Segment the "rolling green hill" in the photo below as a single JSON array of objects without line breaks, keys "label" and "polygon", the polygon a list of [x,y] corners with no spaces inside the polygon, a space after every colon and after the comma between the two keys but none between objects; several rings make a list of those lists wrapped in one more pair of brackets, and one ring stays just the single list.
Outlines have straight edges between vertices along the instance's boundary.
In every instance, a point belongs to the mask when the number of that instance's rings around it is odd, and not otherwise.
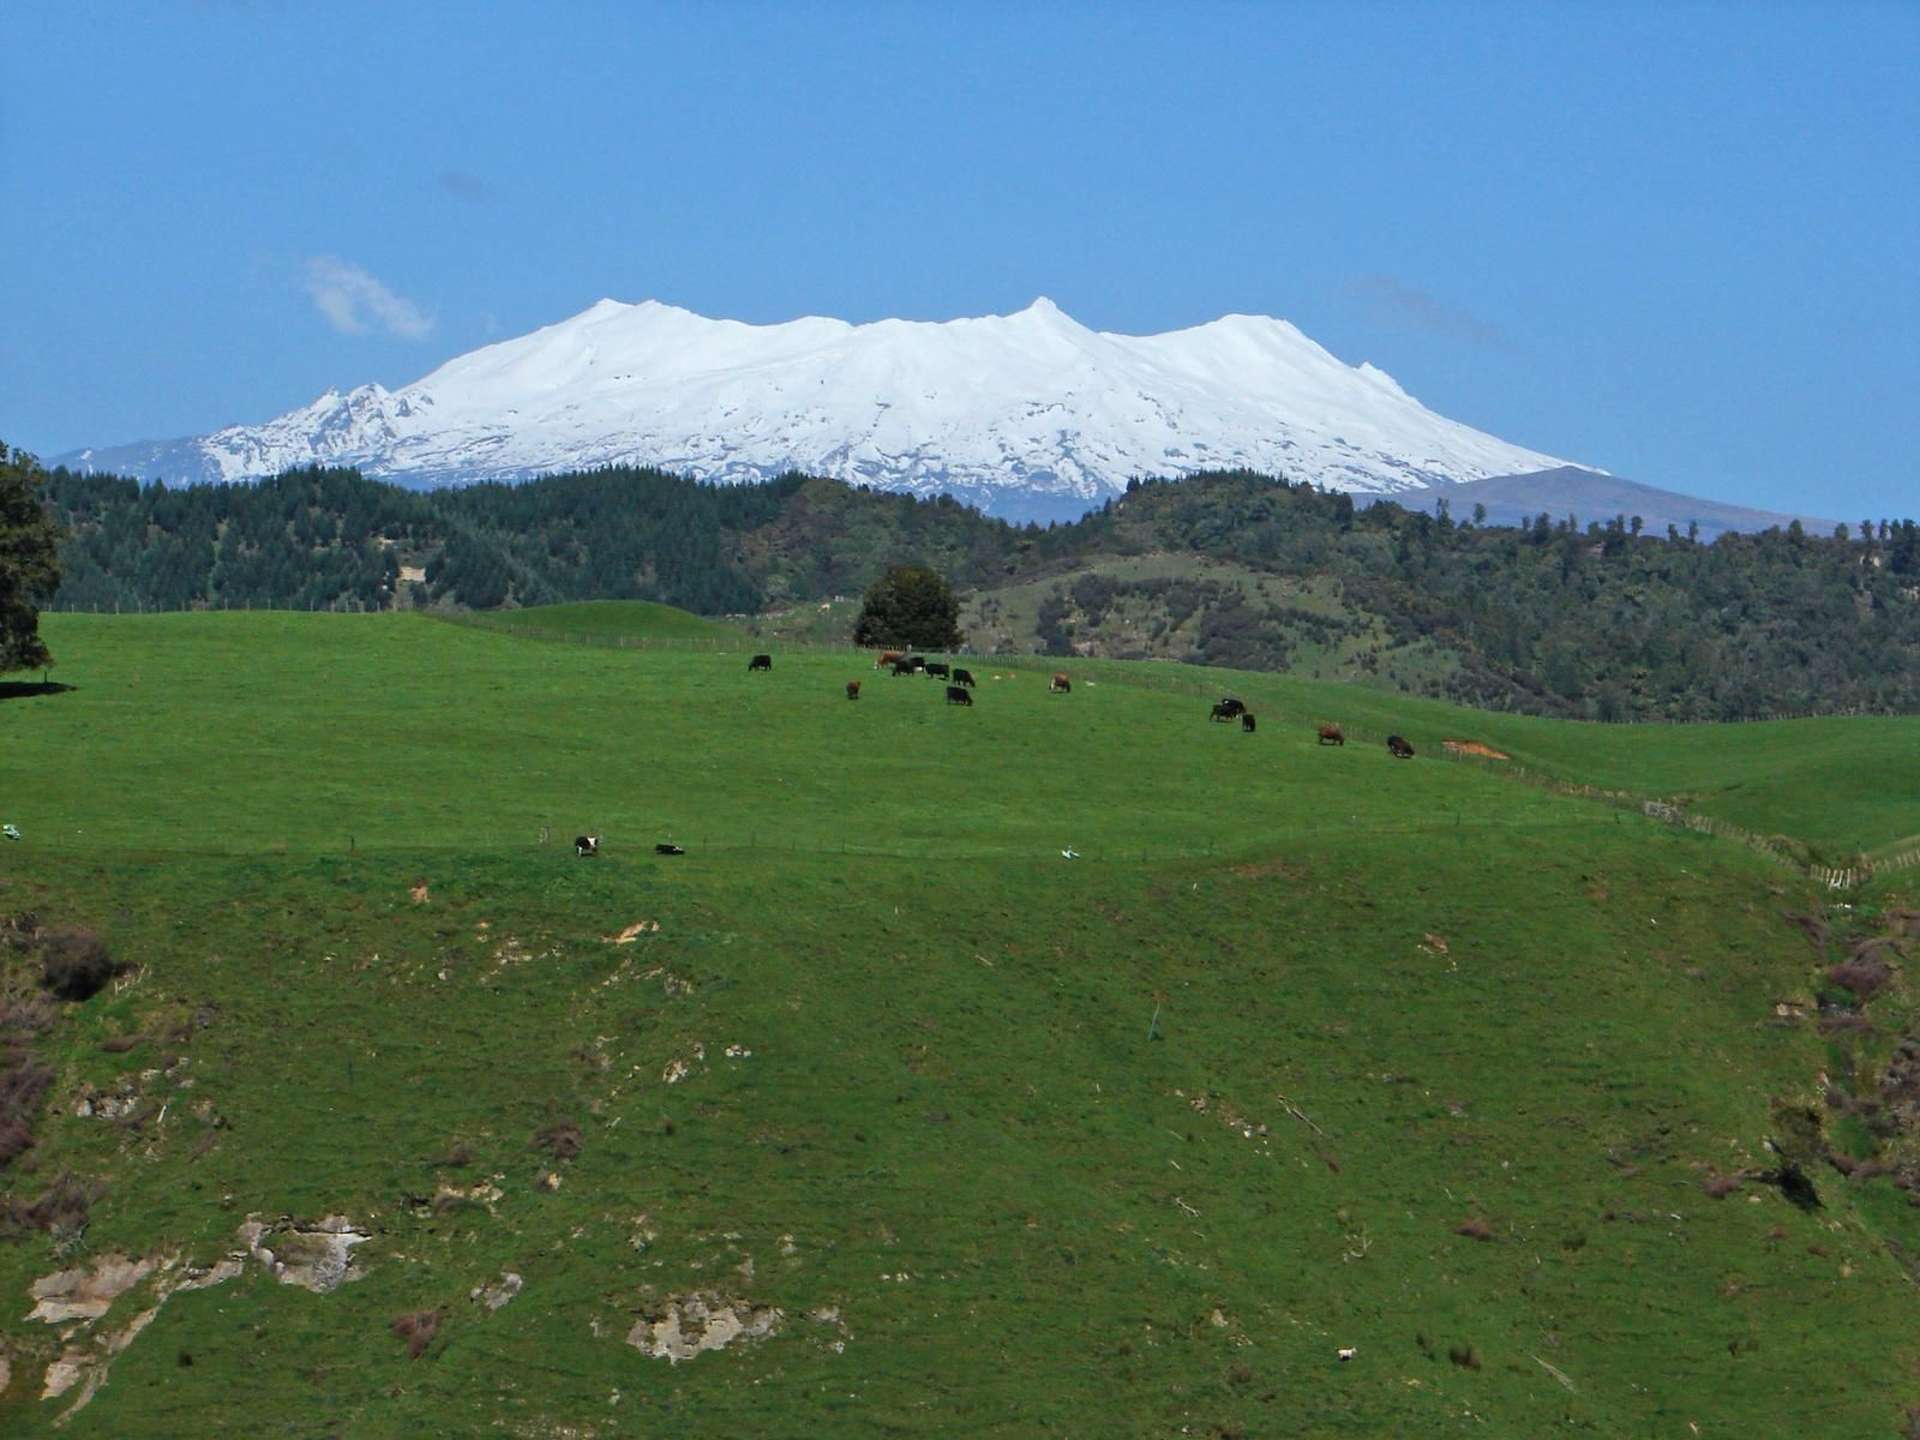
[{"label": "rolling green hill", "polygon": [[48,501],[68,531],[56,609],[86,612],[199,609],[494,610],[593,600],[652,600],[708,615],[756,615],[769,634],[821,635],[890,563],[930,564],[966,593],[975,650],[1177,660],[1222,668],[1276,671],[1558,718],[1722,720],[1792,714],[1920,712],[1920,524],[1884,520],[1820,537],[1794,527],[1705,544],[1623,514],[1586,523],[1542,514],[1509,529],[1415,512],[1240,471],[1142,483],[1076,523],[1046,528],[1010,526],[942,497],[925,501],[793,474],[765,485],[711,486],[652,470],[619,468],[418,494],[338,470],[298,470],[255,485],[166,488],[56,470],[47,480]]},{"label": "rolling green hill", "polygon": [[[1915,720],[1628,728],[1495,716],[1353,687],[1144,662],[977,659],[973,708],[847,651],[777,651],[772,674],[746,673],[753,649],[620,648],[591,638],[672,621],[651,611],[567,608],[545,619],[562,644],[408,615],[48,616],[66,692],[0,691],[0,875],[0,1043],[36,1141],[0,1170],[9,1237],[0,1248],[0,1431],[75,1435],[1545,1435],[1895,1435],[1920,1394],[1913,1315],[1920,1148],[1895,1049],[1915,1012],[1898,945],[1881,980],[1839,986],[1822,964],[1905,924],[1900,876],[1840,896],[1749,850],[1508,773],[1634,791],[1850,854],[1920,832],[1915,797],[1883,782],[1913,751]],[[84,1003],[38,997],[51,932],[85,926],[124,968]],[[648,1351],[705,1316],[716,1348],[675,1361]],[[1260,715],[1255,735],[1204,718],[1228,688]],[[1761,1176],[1790,1163],[1819,1190],[1811,1211]],[[1505,751],[1509,761],[1447,761],[1447,738]],[[1343,720],[1353,743],[1317,746],[1317,720]],[[1403,764],[1377,742],[1391,730],[1422,752]],[[1044,672],[1064,662],[1074,692],[1048,695]],[[606,837],[597,860],[572,855],[581,830]]]}]

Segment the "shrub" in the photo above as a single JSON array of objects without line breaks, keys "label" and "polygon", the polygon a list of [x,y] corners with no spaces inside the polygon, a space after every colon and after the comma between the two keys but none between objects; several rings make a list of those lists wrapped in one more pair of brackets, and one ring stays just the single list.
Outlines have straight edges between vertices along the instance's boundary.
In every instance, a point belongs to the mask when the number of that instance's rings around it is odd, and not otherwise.
[{"label": "shrub", "polygon": [[436,1337],[441,1318],[438,1310],[423,1310],[397,1315],[390,1323],[391,1332],[406,1342],[410,1359],[418,1359],[423,1355]]},{"label": "shrub", "polygon": [[1494,1234],[1491,1226],[1484,1220],[1479,1218],[1469,1218],[1455,1227],[1455,1234],[1480,1241],[1491,1241]]},{"label": "shrub", "polygon": [[1863,1004],[1887,986],[1891,973],[1885,965],[1872,960],[1852,960],[1830,966],[1826,972],[1829,983],[1847,989]]},{"label": "shrub", "polygon": [[578,1156],[583,1148],[583,1137],[579,1126],[570,1120],[559,1120],[536,1132],[532,1142],[533,1147],[543,1151],[558,1161],[570,1160]]},{"label": "shrub", "polygon": [[0,1119],[0,1169],[3,1169],[19,1156],[32,1148],[35,1143],[28,1124],[23,1118]]},{"label": "shrub", "polygon": [[82,1002],[92,997],[110,982],[118,970],[104,942],[92,932],[77,927],[53,932],[41,939],[42,984],[47,991],[63,1001]]},{"label": "shrub", "polygon": [[1456,1366],[1476,1371],[1482,1369],[1482,1360],[1476,1348],[1470,1344],[1463,1346],[1450,1346],[1448,1352],[1449,1359]]},{"label": "shrub", "polygon": [[1745,1177],[1739,1174],[1724,1175],[1714,1174],[1705,1178],[1702,1183],[1702,1188],[1708,1196],[1717,1199],[1723,1199],[1739,1190],[1743,1185]]},{"label": "shrub", "polygon": [[15,1200],[10,1203],[8,1218],[14,1226],[57,1234],[73,1234],[85,1229],[88,1222],[91,1205],[101,1193],[69,1172],[63,1172],[43,1194],[30,1204]]}]

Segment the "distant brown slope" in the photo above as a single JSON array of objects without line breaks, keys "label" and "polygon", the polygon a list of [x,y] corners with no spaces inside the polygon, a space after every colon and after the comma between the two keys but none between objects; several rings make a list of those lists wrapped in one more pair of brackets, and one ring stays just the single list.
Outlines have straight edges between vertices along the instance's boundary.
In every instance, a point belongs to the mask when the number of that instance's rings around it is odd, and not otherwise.
[{"label": "distant brown slope", "polygon": [[1669,524],[1684,535],[1691,523],[1698,523],[1701,538],[1710,539],[1727,532],[1751,533],[1790,525],[1796,518],[1813,534],[1831,534],[1836,521],[1772,512],[1702,499],[1571,466],[1536,472],[1499,476],[1390,497],[1405,507],[1433,510],[1440,499],[1446,500],[1456,521],[1468,518],[1476,504],[1485,505],[1489,525],[1521,525],[1544,511],[1557,521],[1571,512],[1582,526],[1593,521],[1605,522],[1620,515],[1641,517],[1648,532],[1661,535]]}]

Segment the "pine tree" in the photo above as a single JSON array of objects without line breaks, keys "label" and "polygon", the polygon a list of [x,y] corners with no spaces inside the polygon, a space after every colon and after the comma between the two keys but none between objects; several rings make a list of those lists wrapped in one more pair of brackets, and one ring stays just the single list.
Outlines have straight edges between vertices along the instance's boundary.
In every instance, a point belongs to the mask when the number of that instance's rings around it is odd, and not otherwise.
[{"label": "pine tree", "polygon": [[904,646],[946,652],[958,647],[964,639],[957,625],[959,604],[945,578],[923,565],[898,565],[892,567],[868,589],[853,633],[857,646]]},{"label": "pine tree", "polygon": [[39,495],[45,474],[33,457],[0,443],[0,672],[48,667],[53,661],[38,633],[38,601],[51,598],[60,580],[59,551],[61,532]]}]

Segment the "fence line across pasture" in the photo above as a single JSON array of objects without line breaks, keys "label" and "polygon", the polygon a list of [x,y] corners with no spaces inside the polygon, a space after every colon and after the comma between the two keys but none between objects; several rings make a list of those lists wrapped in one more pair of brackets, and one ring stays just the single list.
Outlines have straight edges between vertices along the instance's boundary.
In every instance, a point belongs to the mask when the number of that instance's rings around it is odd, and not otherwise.
[{"label": "fence line across pasture", "polygon": [[[1483,815],[1468,822],[1453,814],[1428,819],[1364,824],[1337,821],[1260,836],[1229,844],[1165,845],[1123,843],[1074,852],[1073,859],[1108,864],[1138,864],[1174,861],[1245,860],[1271,856],[1275,845],[1325,838],[1403,838],[1450,833],[1462,829],[1517,831],[1585,830],[1603,822],[1596,816],[1509,818]],[[262,858],[347,859],[369,864],[419,862],[443,855],[506,856],[542,849],[564,857],[572,850],[568,827],[549,824],[550,839],[541,840],[538,827],[506,837],[435,844],[382,845],[344,836],[329,844],[282,841],[232,847],[170,847],[163,853],[172,859],[257,860]],[[759,834],[718,839],[695,832],[680,832],[670,842],[683,847],[682,855],[656,857],[664,864],[678,864],[704,857],[760,854],[960,864],[1033,857],[1036,847],[986,843],[976,848],[879,846],[843,841],[827,843],[783,843]],[[122,853],[141,856],[159,854],[146,845],[117,847],[97,841],[65,843],[40,841],[40,848],[63,854]],[[656,858],[652,838],[621,844],[603,834],[600,862],[617,853],[650,860]],[[1059,848],[1040,844],[1038,850],[1049,859]]]}]

